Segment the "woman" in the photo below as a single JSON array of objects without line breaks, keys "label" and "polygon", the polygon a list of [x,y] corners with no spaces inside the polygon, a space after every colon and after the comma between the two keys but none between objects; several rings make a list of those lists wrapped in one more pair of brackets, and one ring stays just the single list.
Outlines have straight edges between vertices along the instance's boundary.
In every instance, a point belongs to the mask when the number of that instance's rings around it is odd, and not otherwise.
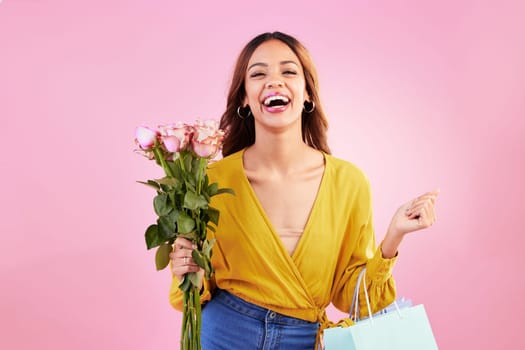
[{"label": "woman", "polygon": [[[296,39],[280,32],[261,34],[247,44],[238,58],[221,126],[226,132],[223,150],[224,159],[213,164],[208,171],[210,181],[235,190],[237,196],[216,196],[211,204],[222,212],[218,230],[209,236],[217,238],[212,260],[215,271],[214,279],[203,284],[202,299],[206,304],[203,309],[201,338],[203,349],[315,349],[323,329],[330,325],[324,310],[331,301],[340,310],[348,312],[358,274],[363,267],[367,268],[367,286],[373,309],[379,310],[392,303],[395,297],[395,285],[391,275],[399,244],[406,233],[429,227],[435,221],[434,204],[437,192],[429,192],[402,206],[395,214],[382,243],[376,248],[373,229],[369,182],[361,171],[352,164],[332,157],[326,142],[327,122],[319,99],[317,75],[307,51]],[[174,277],[169,301],[179,310],[182,306],[178,283],[185,273],[200,271],[191,258],[192,243],[179,237],[171,257]],[[361,305],[360,310],[366,311],[366,305]]]}]

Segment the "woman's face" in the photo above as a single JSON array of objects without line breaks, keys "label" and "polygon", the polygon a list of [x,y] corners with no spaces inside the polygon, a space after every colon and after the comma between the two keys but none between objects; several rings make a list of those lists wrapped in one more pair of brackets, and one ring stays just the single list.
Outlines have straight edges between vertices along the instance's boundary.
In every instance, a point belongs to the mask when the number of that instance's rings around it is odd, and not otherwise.
[{"label": "woman's face", "polygon": [[304,100],[308,99],[303,69],[297,55],[285,44],[278,40],[269,40],[260,45],[251,56],[245,78],[245,88],[246,96],[243,105],[249,105],[255,120],[256,125],[271,129],[283,129],[300,123]]}]

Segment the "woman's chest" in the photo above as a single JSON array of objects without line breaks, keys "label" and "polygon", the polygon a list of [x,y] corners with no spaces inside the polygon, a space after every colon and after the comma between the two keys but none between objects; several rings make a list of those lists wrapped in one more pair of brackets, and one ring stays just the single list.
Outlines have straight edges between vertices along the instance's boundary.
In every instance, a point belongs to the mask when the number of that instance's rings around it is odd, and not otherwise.
[{"label": "woman's chest", "polygon": [[315,176],[311,176],[299,178],[291,178],[275,180],[257,177],[249,179],[253,190],[259,203],[268,219],[272,224],[277,233],[284,231],[292,230],[296,232],[303,231],[308,221],[315,203],[319,191],[322,175],[321,171]]}]

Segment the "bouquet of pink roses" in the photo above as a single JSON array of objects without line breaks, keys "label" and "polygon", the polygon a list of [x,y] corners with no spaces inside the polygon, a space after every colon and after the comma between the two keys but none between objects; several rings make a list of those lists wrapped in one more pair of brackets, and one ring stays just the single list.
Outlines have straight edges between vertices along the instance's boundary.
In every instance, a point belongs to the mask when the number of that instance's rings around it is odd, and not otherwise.
[{"label": "bouquet of pink roses", "polygon": [[[144,182],[139,182],[154,188],[157,193],[153,201],[153,207],[158,217],[157,222],[146,229],[145,238],[148,250],[158,246],[155,258],[157,270],[164,269],[169,263],[169,255],[172,251],[174,242],[177,237],[182,237],[191,241],[196,248],[192,252],[192,258],[205,272],[204,277],[209,279],[213,271],[211,264],[211,257],[214,240],[208,241],[206,235],[207,229],[215,231],[214,225],[219,225],[219,211],[209,205],[211,197],[223,193],[235,193],[230,189],[219,189],[217,182],[210,184],[206,172],[208,162],[216,156],[221,149],[224,132],[219,129],[216,121],[211,120],[204,122],[198,121],[193,125],[182,123],[160,126],[158,130],[143,126],[137,128],[135,141],[139,147],[137,151],[156,163],[164,169],[165,177]],[[179,287],[183,292],[183,315],[181,341],[181,349],[188,350],[200,349],[200,325],[201,319],[200,296],[201,274],[188,272]]]}]

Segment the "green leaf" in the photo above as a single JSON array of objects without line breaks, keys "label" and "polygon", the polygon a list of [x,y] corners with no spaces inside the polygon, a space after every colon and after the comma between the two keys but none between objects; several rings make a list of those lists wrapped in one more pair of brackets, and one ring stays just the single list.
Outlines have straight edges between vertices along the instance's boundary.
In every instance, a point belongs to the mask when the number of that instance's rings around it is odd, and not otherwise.
[{"label": "green leaf", "polygon": [[191,171],[195,179],[196,178],[197,178],[200,166],[200,163],[199,158],[193,158],[192,161],[192,171]]},{"label": "green leaf", "polygon": [[200,287],[202,282],[202,275],[198,273],[189,273],[186,275],[189,279],[192,285],[196,287]]},{"label": "green leaf", "polygon": [[157,248],[155,259],[157,271],[164,269],[169,263],[170,260],[169,255],[172,251],[172,246],[169,244],[162,244]]},{"label": "green leaf", "polygon": [[147,229],[145,233],[145,239],[147,247],[148,250],[154,247],[158,246],[163,242],[159,239],[158,232],[158,226],[154,224],[151,224]]},{"label": "green leaf", "polygon": [[192,252],[192,257],[196,264],[200,267],[204,269],[206,268],[206,257],[200,252],[196,249],[195,248]]},{"label": "green leaf", "polygon": [[216,231],[215,227],[211,226],[212,225],[207,225],[207,229],[208,229],[213,232],[217,232]]},{"label": "green leaf", "polygon": [[206,279],[210,279],[213,272],[214,271],[213,267],[212,267],[210,262],[208,260],[207,267],[205,270],[205,273]]},{"label": "green leaf", "polygon": [[218,226],[220,213],[219,210],[211,206],[209,206],[207,210],[207,214],[209,218],[209,220],[217,226]]},{"label": "green leaf", "polygon": [[195,243],[197,240],[196,231],[194,230],[188,233],[178,233],[177,237],[185,238],[193,243]]},{"label": "green leaf", "polygon": [[167,216],[171,222],[175,225],[176,221],[177,223],[178,218],[181,213],[179,210],[174,210],[167,215]]},{"label": "green leaf", "polygon": [[176,178],[167,176],[160,179],[155,179],[156,183],[163,185],[167,185],[169,186],[176,187],[180,186],[180,182]]},{"label": "green leaf", "polygon": [[164,193],[161,193],[154,198],[154,207],[155,211],[158,216],[163,216],[169,214],[173,209],[169,204],[168,199],[168,195]]},{"label": "green leaf", "polygon": [[196,183],[194,178],[190,176],[186,176],[186,178],[185,183],[188,190],[191,191],[196,192]]},{"label": "green leaf", "polygon": [[189,278],[187,276],[187,274],[186,274],[183,279],[181,283],[179,285],[179,289],[184,292],[185,292],[189,291],[191,286],[191,282]]},{"label": "green leaf", "polygon": [[233,189],[227,188],[221,188],[220,190],[219,188],[216,194],[218,195],[224,193],[228,193],[232,195],[235,195],[235,193]]},{"label": "green leaf", "polygon": [[187,192],[184,198],[184,208],[187,208],[191,210],[194,210],[198,208],[206,209],[208,207],[208,203],[204,197],[193,192]]},{"label": "green leaf", "polygon": [[186,153],[188,154],[183,155],[183,159],[182,160],[184,161],[184,165],[186,172],[191,173],[192,171],[192,162],[193,158],[191,154],[190,153]]},{"label": "green leaf", "polygon": [[197,187],[197,182],[195,182],[195,178],[193,176],[189,175],[187,176],[186,177],[186,186],[194,192],[196,192],[195,190]]},{"label": "green leaf", "polygon": [[218,190],[218,183],[212,183],[212,184],[208,186],[208,194],[211,196],[213,196],[217,194]]},{"label": "green leaf", "polygon": [[194,219],[189,216],[184,212],[183,213],[182,211],[177,220],[177,224],[178,232],[184,234],[189,233],[194,229],[195,225],[195,223]]},{"label": "green leaf", "polygon": [[[209,279],[210,278],[213,271],[211,264],[210,258],[197,250],[193,250],[192,253],[192,257],[193,259],[196,263],[198,265],[205,270],[206,277]],[[209,254],[211,254],[211,251],[208,251]],[[211,246],[208,248],[211,249]]]},{"label": "green leaf", "polygon": [[159,184],[156,182],[152,180],[148,180],[147,182],[139,181],[136,182],[140,183],[146,185],[146,186],[154,188],[155,190],[159,190],[160,188]]},{"label": "green leaf", "polygon": [[174,161],[171,161],[167,162],[169,168],[174,178],[180,179],[182,177],[181,174],[182,170],[181,172],[180,163],[179,165],[178,160]]},{"label": "green leaf", "polygon": [[166,193],[172,190],[172,187],[168,185],[160,184],[161,191],[166,192]]},{"label": "green leaf", "polygon": [[211,241],[205,240],[203,244],[202,252],[206,257],[211,258],[211,254],[213,246],[216,240],[214,237],[213,239],[209,240]]},{"label": "green leaf", "polygon": [[174,207],[178,207],[176,205],[177,203],[176,202],[175,191],[173,190],[168,192],[167,193],[168,197],[170,202],[173,203],[174,203]]},{"label": "green leaf", "polygon": [[176,237],[176,223],[180,214],[180,211],[173,210],[170,214],[158,218],[157,223],[159,227],[159,238],[163,241]]}]

